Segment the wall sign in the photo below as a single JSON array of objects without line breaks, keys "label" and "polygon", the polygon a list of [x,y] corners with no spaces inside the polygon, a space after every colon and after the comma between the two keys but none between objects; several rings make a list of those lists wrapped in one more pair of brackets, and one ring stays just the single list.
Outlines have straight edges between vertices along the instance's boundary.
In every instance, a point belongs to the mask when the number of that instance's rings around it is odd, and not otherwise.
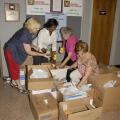
[{"label": "wall sign", "polygon": [[57,3],[56,0],[51,0],[51,12],[57,12],[62,13],[63,4],[63,0],[57,0]]},{"label": "wall sign", "polygon": [[19,4],[17,3],[5,3],[4,8],[5,6],[5,20],[8,21],[19,21],[20,17],[19,19],[20,15]]},{"label": "wall sign", "polygon": [[83,12],[82,14],[83,10],[83,0],[63,0],[63,13],[67,15],[68,16],[82,16]]},{"label": "wall sign", "polygon": [[50,12],[50,0],[26,0],[26,9],[27,15],[45,15],[46,12]]}]

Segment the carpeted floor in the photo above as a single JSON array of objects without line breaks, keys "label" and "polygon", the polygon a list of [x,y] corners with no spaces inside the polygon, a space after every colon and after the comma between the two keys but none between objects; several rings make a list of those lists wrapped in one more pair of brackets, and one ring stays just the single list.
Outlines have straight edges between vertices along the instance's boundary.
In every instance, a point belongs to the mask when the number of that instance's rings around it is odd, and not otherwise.
[{"label": "carpeted floor", "polygon": [[2,82],[4,81],[0,80],[0,120],[34,120],[33,116],[30,109],[28,97],[27,95],[19,93],[16,89],[9,86],[9,84],[6,84]]}]

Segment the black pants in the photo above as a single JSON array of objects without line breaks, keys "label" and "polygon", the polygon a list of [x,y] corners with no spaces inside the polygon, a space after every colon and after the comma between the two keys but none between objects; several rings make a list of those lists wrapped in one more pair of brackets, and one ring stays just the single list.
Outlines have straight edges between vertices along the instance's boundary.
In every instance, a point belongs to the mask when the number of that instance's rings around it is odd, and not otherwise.
[{"label": "black pants", "polygon": [[[70,66],[75,62],[70,59],[66,64],[66,65]],[[66,51],[63,59],[62,62],[65,60],[68,55]]]},{"label": "black pants", "polygon": [[48,59],[42,56],[33,56],[33,65],[38,65],[43,63],[47,63],[48,61]]},{"label": "black pants", "polygon": [[72,72],[76,69],[73,68],[72,69],[68,69],[67,71],[66,78],[67,82],[70,82],[71,80],[70,76],[71,72]]}]

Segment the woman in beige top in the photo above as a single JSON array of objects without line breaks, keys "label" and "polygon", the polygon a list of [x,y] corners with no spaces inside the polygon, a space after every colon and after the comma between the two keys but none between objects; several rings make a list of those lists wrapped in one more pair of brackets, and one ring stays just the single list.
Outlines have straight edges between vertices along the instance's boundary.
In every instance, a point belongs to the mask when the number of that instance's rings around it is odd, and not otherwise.
[{"label": "woman in beige top", "polygon": [[83,42],[82,43],[81,41],[77,43],[75,49],[76,52],[78,57],[77,61],[71,66],[69,67],[72,68],[76,68],[77,66],[77,69],[73,71],[70,75],[71,80],[76,84],[78,88],[83,84],[87,83],[87,81],[88,77],[92,74],[96,75],[99,74],[99,70],[96,59],[94,55],[88,51],[88,47],[87,43]]}]

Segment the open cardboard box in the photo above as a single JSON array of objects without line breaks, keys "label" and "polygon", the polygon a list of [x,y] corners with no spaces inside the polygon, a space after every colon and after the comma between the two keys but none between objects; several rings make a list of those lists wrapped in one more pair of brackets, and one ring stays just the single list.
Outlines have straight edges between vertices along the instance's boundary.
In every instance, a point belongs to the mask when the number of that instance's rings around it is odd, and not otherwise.
[{"label": "open cardboard box", "polygon": [[70,107],[70,104],[60,103],[59,107],[60,111],[59,120],[120,120],[120,97],[119,90],[120,92],[120,87],[114,87],[116,88],[112,88],[106,89],[106,90],[103,102],[103,106],[98,108],[91,109],[87,109],[87,111],[84,106],[85,105],[87,106],[85,102],[84,101],[84,100],[80,103],[77,105],[80,107],[79,105],[81,105],[81,111],[75,112],[77,111],[70,112],[68,112],[72,110],[69,110],[73,108],[73,106]]},{"label": "open cardboard box", "polygon": [[110,73],[106,73],[107,74],[92,75],[94,76],[91,75],[88,79],[88,83],[92,84],[93,87],[97,87],[103,85],[107,82],[111,80],[119,80],[120,78],[116,75],[118,74]]},{"label": "open cardboard box", "polygon": [[93,109],[93,107],[89,104],[90,102],[90,100],[88,96],[87,98],[85,98],[73,100],[62,102],[59,103],[59,114],[60,112],[59,116],[59,120],[67,120],[69,116],[69,115],[79,112],[81,112]]},{"label": "open cardboard box", "polygon": [[[53,78],[49,68],[47,65],[28,65],[27,68],[27,74],[28,86],[28,90],[34,90],[47,89],[51,89],[53,85]],[[30,78],[31,73],[32,75],[33,69],[41,69],[47,71],[48,71],[48,78]]]},{"label": "open cardboard box", "polygon": [[108,88],[105,88],[103,87],[105,83],[106,83],[111,80],[116,80],[117,81],[115,85],[113,86],[116,87],[120,86],[120,80],[119,76],[118,78],[116,74],[112,73],[107,73],[105,74],[101,74],[97,76],[91,76],[91,78],[89,78],[90,81],[89,84],[90,82],[93,86],[94,91],[93,96],[93,102],[96,107],[98,107],[102,106],[104,97],[104,94]]},{"label": "open cardboard box", "polygon": [[102,108],[99,108],[95,109],[90,105],[90,101],[89,98],[84,98],[82,99],[74,100],[65,102],[61,102],[59,105],[59,114],[60,112],[59,116],[59,120],[85,120],[83,119],[88,120],[96,120],[92,118],[95,118],[100,117],[102,112]]},{"label": "open cardboard box", "polygon": [[29,96],[30,102],[30,104],[31,110],[35,119],[36,120],[58,120],[58,109],[57,102],[51,94],[52,93],[45,93],[36,95],[31,95]]},{"label": "open cardboard box", "polygon": [[[73,93],[73,96],[71,92],[70,95],[71,93],[71,97],[68,97],[68,99],[65,97],[64,96],[62,92],[61,93],[61,89],[66,88],[68,88],[70,85],[70,83],[66,84],[65,82],[58,81],[54,81],[54,87],[56,90],[57,94],[57,98],[58,102],[68,101],[71,100],[69,101],[73,100],[85,98],[89,97],[90,98],[94,98],[92,96],[93,90],[92,89],[86,92],[88,93],[84,95],[86,96],[82,95],[84,96],[79,96],[78,94],[74,95]],[[64,85],[64,83],[65,83],[65,84]],[[72,83],[71,82],[71,84],[72,84]],[[66,96],[67,96],[67,95],[66,94]],[[68,96],[69,96],[69,95],[68,94]],[[70,98],[70,99],[69,100],[69,98]]]},{"label": "open cardboard box", "polygon": [[117,71],[120,71],[120,68],[110,65],[99,64],[100,74],[113,73],[117,73]]}]

